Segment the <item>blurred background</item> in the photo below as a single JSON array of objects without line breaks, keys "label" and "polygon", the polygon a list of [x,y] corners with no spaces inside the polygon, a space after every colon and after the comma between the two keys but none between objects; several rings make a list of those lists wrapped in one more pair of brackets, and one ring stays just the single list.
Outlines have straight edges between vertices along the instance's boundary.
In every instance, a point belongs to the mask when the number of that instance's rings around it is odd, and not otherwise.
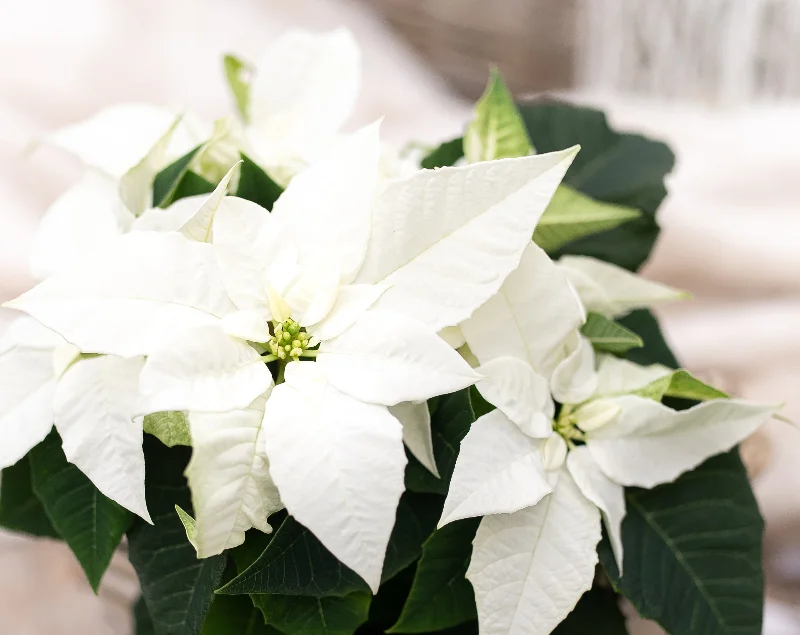
[{"label": "blurred background", "polygon": [[[211,117],[230,110],[221,70],[221,54],[232,51],[250,59],[288,26],[327,30],[343,24],[353,30],[364,51],[364,89],[352,126],[386,115],[384,131],[397,145],[412,140],[433,143],[459,134],[486,80],[488,64],[497,64],[518,97],[546,91],[607,110],[613,126],[645,133],[668,142],[678,158],[659,217],[664,231],[644,275],[691,291],[697,299],[659,311],[668,337],[684,366],[739,396],[787,404],[785,415],[800,420],[800,0],[779,0],[292,0],[135,0],[0,0],[0,219],[0,301],[11,298],[31,285],[27,261],[35,226],[51,202],[78,176],[78,166],[46,147],[30,153],[30,143],[42,133],[90,115],[99,108],[125,100],[182,106]],[[122,557],[116,560],[95,598],[73,558],[61,545],[0,534],[0,633],[15,635],[129,634],[128,608],[138,595],[134,574]],[[765,635],[800,635],[800,430],[775,422],[745,448],[767,527],[765,550],[768,586]],[[636,633],[658,633],[651,625],[638,624]],[[0,312],[0,324],[11,315]]]}]

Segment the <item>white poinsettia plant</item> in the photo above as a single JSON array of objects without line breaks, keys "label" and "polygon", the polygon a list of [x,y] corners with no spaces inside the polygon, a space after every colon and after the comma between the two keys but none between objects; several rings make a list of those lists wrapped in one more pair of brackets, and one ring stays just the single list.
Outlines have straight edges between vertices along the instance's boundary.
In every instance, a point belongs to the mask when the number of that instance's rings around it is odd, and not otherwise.
[{"label": "white poinsettia plant", "polygon": [[760,518],[735,447],[778,412],[778,406],[734,399],[677,368],[648,308],[686,295],[632,273],[648,254],[658,230],[654,215],[672,159],[663,144],[611,131],[598,112],[551,102],[517,106],[495,72],[462,138],[446,142],[414,166],[380,143],[380,122],[343,133],[359,87],[359,50],[349,32],[291,32],[272,44],[255,66],[230,55],[224,60],[236,112],[211,124],[194,115],[137,103],[115,107],[43,139],[82,159],[86,174],[47,210],[34,246],[31,270],[42,282],[5,306],[22,312],[0,340],[0,468],[0,525],[34,534],[61,537],[71,546],[95,589],[124,534],[144,593],[136,613],[138,633],[232,634],[471,633],[513,635],[583,632],[603,621],[605,632],[625,632],[620,596],[675,635],[761,632]]}]

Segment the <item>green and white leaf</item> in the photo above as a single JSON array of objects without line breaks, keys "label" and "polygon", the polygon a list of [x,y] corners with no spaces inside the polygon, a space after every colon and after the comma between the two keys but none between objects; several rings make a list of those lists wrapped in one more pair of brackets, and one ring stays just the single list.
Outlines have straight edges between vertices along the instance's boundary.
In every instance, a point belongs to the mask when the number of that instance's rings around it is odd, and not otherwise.
[{"label": "green and white leaf", "polygon": [[232,96],[236,105],[239,115],[247,123],[249,116],[250,78],[252,71],[251,66],[240,58],[231,54],[226,54],[223,59],[223,64],[225,76]]},{"label": "green and white leaf", "polygon": [[539,222],[533,235],[534,242],[550,254],[562,246],[585,236],[611,229],[641,216],[641,212],[633,208],[601,202],[593,199],[566,185],[560,185]]},{"label": "green and white leaf", "polygon": [[191,446],[192,442],[187,413],[182,411],[169,411],[167,412],[159,412],[146,415],[143,422],[144,431],[158,438],[162,443],[168,447],[172,447],[178,445],[187,446]]},{"label": "green and white leaf", "polygon": [[403,402],[389,408],[390,413],[398,419],[403,427],[403,440],[407,448],[415,458],[435,476],[439,477],[434,454],[431,430],[431,417],[427,402],[416,403],[412,402]]},{"label": "green and white leaf", "polygon": [[499,159],[525,156],[534,152],[524,124],[511,94],[505,85],[497,69],[493,68],[485,91],[475,106],[475,116],[467,128],[464,138],[464,153],[469,163]]},{"label": "green and white leaf", "polygon": [[587,316],[586,322],[581,328],[582,335],[588,338],[596,352],[607,352],[617,354],[623,354],[633,348],[639,348],[643,346],[644,342],[637,334],[614,321],[598,313],[590,312]]},{"label": "green and white leaf", "polygon": [[195,519],[187,512],[177,505],[174,508],[185,529],[187,538],[192,545],[197,549],[196,538],[197,531]]},{"label": "green and white leaf", "polygon": [[70,547],[84,570],[91,586],[96,591],[116,549],[123,535],[131,524],[132,514],[113,501],[105,497],[79,469],[67,461],[61,448],[61,440],[57,433],[53,432],[31,452],[31,470],[33,487],[54,527]]}]

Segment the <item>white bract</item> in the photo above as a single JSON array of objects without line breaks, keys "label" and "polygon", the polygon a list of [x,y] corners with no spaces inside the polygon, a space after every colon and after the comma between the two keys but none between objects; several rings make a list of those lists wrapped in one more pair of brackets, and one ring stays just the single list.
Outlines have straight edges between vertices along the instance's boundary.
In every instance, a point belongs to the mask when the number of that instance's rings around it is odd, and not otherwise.
[{"label": "white bract", "polygon": [[[500,292],[460,327],[486,378],[477,384],[481,394],[498,408],[478,419],[462,442],[440,525],[465,517],[482,516],[467,576],[475,589],[481,632],[487,635],[547,635],[568,615],[584,592],[592,587],[603,518],[621,571],[623,567],[621,525],[625,512],[624,486],[653,487],[673,480],[709,457],[733,448],[776,412],[776,407],[739,400],[713,399],[684,411],[675,411],[646,396],[660,397],[672,388],[675,371],[659,365],[644,367],[604,354],[597,359],[590,343],[578,331],[584,311],[573,290],[572,277],[534,246],[529,247],[519,269],[510,275]],[[592,309],[615,315],[674,295],[592,259],[582,270],[607,274],[592,276],[592,285],[577,285],[581,294],[593,299]],[[696,395],[720,394],[683,373],[678,389],[688,383]],[[563,404],[556,421],[551,396]]]},{"label": "white bract", "polygon": [[[198,515],[194,537],[200,555],[210,555],[240,543],[248,526],[266,527],[265,515],[279,505],[266,475],[266,460],[283,504],[339,558],[377,590],[386,548],[403,486],[403,428],[387,408],[459,390],[481,377],[435,333],[463,321],[499,290],[508,274],[517,268],[537,222],[577,150],[418,173],[378,188],[379,131],[376,124],[340,141],[328,154],[293,179],[270,213],[243,199],[223,196],[226,181],[174,232],[135,231],[114,241],[94,262],[48,280],[10,304],[27,312],[84,351],[135,359],[146,356],[138,386],[141,396],[135,415],[166,410],[188,410],[195,454],[189,474]],[[418,454],[429,453],[429,423],[423,417],[406,435]],[[265,361],[280,369],[276,387]],[[254,404],[266,397],[263,419]]]}]

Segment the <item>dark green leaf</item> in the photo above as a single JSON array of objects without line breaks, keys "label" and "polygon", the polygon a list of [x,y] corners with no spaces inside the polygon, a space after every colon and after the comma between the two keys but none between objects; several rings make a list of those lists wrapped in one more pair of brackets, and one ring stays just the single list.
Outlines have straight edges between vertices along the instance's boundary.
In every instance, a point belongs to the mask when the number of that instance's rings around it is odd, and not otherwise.
[{"label": "dark green leaf", "polygon": [[463,140],[461,136],[457,138],[443,143],[424,158],[421,160],[421,167],[427,169],[449,166],[453,165],[464,156],[463,147]]},{"label": "dark green leaf", "polygon": [[279,631],[265,624],[264,616],[259,609],[255,607],[250,597],[246,596],[217,596],[207,616],[201,635],[280,635]]},{"label": "dark green leaf", "polygon": [[761,554],[763,523],[745,471],[737,452],[733,451],[710,459],[694,471],[685,474],[676,481],[650,490],[631,489],[626,492],[627,512],[622,528],[624,551],[624,575],[621,579],[607,540],[600,544],[600,559],[615,587],[628,598],[642,616],[659,622],[663,628],[673,635],[757,635],[761,634],[764,593]]},{"label": "dark green leaf", "polygon": [[153,207],[160,207],[164,208],[170,205],[175,199],[175,195],[178,188],[184,178],[189,171],[192,161],[203,148],[205,144],[201,144],[184,155],[162,170],[155,178],[153,186]]},{"label": "dark green leaf", "polygon": [[183,446],[167,448],[154,437],[145,434],[144,443],[147,476],[146,491],[148,505],[154,524],[150,525],[138,519],[128,533],[130,552],[130,560],[137,572],[145,601],[158,635],[196,635],[200,632],[225,567],[226,559],[224,555],[198,560],[194,549],[188,541],[184,527],[175,511],[175,505],[191,510],[190,494],[184,473],[191,451]]},{"label": "dark green leaf", "polygon": [[589,339],[596,351],[613,353],[621,355],[633,348],[641,348],[644,344],[643,340],[634,332],[606,317],[600,314],[590,312],[585,323],[581,329],[582,334]]},{"label": "dark green leaf", "polygon": [[553,631],[552,635],[585,635],[589,633],[593,635],[627,635],[626,621],[619,607],[617,595],[610,589],[596,586],[583,595],[576,606],[566,619]]},{"label": "dark green leaf", "polygon": [[441,515],[444,499],[440,496],[410,492],[405,492],[401,498],[398,507],[395,525],[392,532],[387,550],[382,576],[383,583],[392,578],[419,558],[422,553],[422,545],[434,530]]},{"label": "dark green leaf", "polygon": [[405,478],[406,488],[411,491],[422,493],[430,493],[446,495],[459,450],[460,443],[466,435],[475,419],[470,399],[469,388],[443,396],[438,399],[438,404],[431,417],[431,424],[434,456],[441,478],[437,478],[433,475],[414,458],[410,456]]},{"label": "dark green leaf", "polygon": [[369,591],[368,587],[363,580],[328,551],[311,532],[289,515],[274,533],[266,548],[255,562],[217,592],[221,594],[278,594],[321,598],[333,596],[342,597],[357,591]]},{"label": "dark green leaf", "polygon": [[53,527],[40,501],[33,491],[30,468],[29,456],[25,456],[15,464],[2,470],[2,481],[0,485],[0,527],[10,530],[29,534],[34,536],[59,538],[58,532]]},{"label": "dark green leaf", "polygon": [[649,310],[637,310],[618,320],[620,324],[634,332],[643,340],[645,346],[627,351],[626,358],[638,364],[645,365],[656,363],[662,364],[671,368],[678,368],[679,364],[666,342],[656,319]]},{"label": "dark green leaf", "polygon": [[215,185],[196,173],[190,171],[185,173],[178,185],[173,195],[172,202],[174,202],[187,197],[200,195],[209,194],[215,189]]},{"label": "dark green leaf", "polygon": [[224,70],[226,78],[240,116],[246,122],[249,116],[249,100],[250,86],[249,77],[251,70],[248,64],[239,58],[230,54],[226,54],[223,59]]},{"label": "dark green leaf", "polygon": [[280,595],[252,595],[253,602],[262,612],[268,624],[285,633],[293,635],[352,635],[358,627],[367,620],[371,597],[369,593],[355,593],[344,597],[327,597],[321,598],[305,596],[301,597]]},{"label": "dark green leaf", "polygon": [[140,597],[135,606],[133,611],[134,635],[156,635],[156,632],[145,602],[144,598]]},{"label": "dark green leaf", "polygon": [[563,182],[584,194],[600,201],[638,209],[645,213],[641,217],[618,227],[571,242],[555,252],[556,257],[566,253],[589,255],[635,271],[649,255],[659,230],[654,214],[666,194],[664,178],[674,166],[674,156],[667,146],[638,135],[617,133],[609,128],[604,114],[600,111],[559,102],[542,101],[523,104],[520,109],[532,141],[539,153],[561,150],[580,143],[581,148]]},{"label": "dark green leaf", "polygon": [[92,587],[96,591],[122,536],[131,524],[132,514],[100,493],[91,481],[74,465],[67,462],[61,447],[61,439],[54,429],[46,439],[32,450],[30,456],[33,487],[54,527],[70,547],[81,565]]},{"label": "dark green leaf", "polygon": [[246,155],[242,153],[241,157],[242,161],[241,170],[237,192],[237,196],[254,202],[271,211],[273,207],[283,190],[271,177]]},{"label": "dark green leaf", "polygon": [[424,544],[422,557],[419,562],[413,584],[399,621],[387,632],[406,633],[425,633],[455,626],[473,619],[477,616],[472,585],[465,578],[472,552],[472,544],[480,518],[455,521],[436,531]]}]

